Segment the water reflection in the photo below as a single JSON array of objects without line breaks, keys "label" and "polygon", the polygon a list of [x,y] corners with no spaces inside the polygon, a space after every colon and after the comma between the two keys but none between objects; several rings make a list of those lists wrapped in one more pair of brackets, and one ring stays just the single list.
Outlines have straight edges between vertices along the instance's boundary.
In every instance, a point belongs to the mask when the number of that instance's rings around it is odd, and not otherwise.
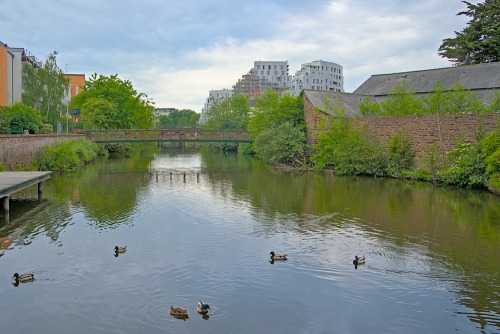
[{"label": "water reflection", "polygon": [[[62,302],[64,311],[75,316],[76,322],[90,324],[88,330],[116,332],[116,322],[133,332],[178,332],[203,330],[201,322],[209,317],[193,317],[184,323],[168,315],[170,302],[191,305],[200,296],[221,305],[220,311],[211,315],[209,324],[214,332],[282,331],[323,332],[336,328],[339,332],[363,332],[376,330],[388,332],[443,332],[454,330],[467,332],[470,328],[461,319],[470,319],[474,327],[490,333],[500,330],[500,282],[498,276],[500,269],[500,199],[488,193],[435,187],[428,184],[358,177],[337,177],[330,173],[271,170],[255,159],[239,155],[218,155],[203,153],[151,152],[140,157],[99,162],[73,174],[55,174],[45,185],[45,200],[41,202],[18,199],[13,203],[8,223],[0,225],[0,256],[5,253],[0,262],[7,269],[20,264],[55,277],[34,284],[41,292],[46,285],[67,299],[79,297],[73,304]],[[286,263],[276,263],[267,255],[272,246],[291,255]],[[110,248],[122,242],[135,247],[133,252],[111,256]],[[368,264],[352,264],[354,254],[367,256]],[[107,315],[107,320],[95,323],[95,310]],[[45,316],[49,320],[62,311],[55,306]],[[352,324],[360,310],[368,315],[360,323]],[[436,327],[428,328],[436,315],[443,318]],[[137,314],[139,325],[130,322],[131,314]],[[68,288],[65,293],[53,288],[55,284]],[[322,305],[316,315],[308,312],[317,305]],[[297,305],[294,309],[283,309],[283,303]],[[252,306],[241,310],[242,300]],[[361,291],[352,286],[366,287]]]}]

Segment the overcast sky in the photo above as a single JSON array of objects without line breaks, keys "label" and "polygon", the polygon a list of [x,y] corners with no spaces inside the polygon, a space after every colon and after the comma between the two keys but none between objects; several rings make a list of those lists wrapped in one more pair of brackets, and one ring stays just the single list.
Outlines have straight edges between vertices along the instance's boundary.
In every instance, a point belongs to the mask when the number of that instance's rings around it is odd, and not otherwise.
[{"label": "overcast sky", "polygon": [[454,32],[463,30],[469,18],[455,15],[467,7],[459,0],[257,0],[246,1],[224,0],[145,1],[111,0],[30,0],[14,1],[0,0],[0,41],[11,47],[25,48],[43,62],[52,51],[58,51],[57,62],[63,72],[85,74],[87,79],[93,73],[107,75],[118,74],[120,78],[130,80],[137,91],[148,95],[158,107],[190,108],[199,113],[210,89],[231,88],[240,77],[251,69],[255,60],[288,61],[291,76],[295,74],[301,64],[320,59],[341,64],[344,69],[344,90],[350,93],[373,74],[377,74],[452,66],[451,62],[440,57],[437,51],[444,38],[454,37]]}]

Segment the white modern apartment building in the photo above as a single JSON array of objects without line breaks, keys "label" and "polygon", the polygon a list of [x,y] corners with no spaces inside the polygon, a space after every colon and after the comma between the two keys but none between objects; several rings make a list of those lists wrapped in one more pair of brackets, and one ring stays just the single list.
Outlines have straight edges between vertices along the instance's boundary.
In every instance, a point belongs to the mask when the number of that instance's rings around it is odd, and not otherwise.
[{"label": "white modern apartment building", "polygon": [[343,68],[341,65],[331,62],[320,60],[302,64],[300,70],[296,72],[296,73],[292,80],[289,90],[291,94],[298,95],[303,89],[315,90],[339,92],[344,92],[343,83]]},{"label": "white modern apartment building", "polygon": [[253,73],[257,79],[266,80],[272,83],[277,83],[279,87],[283,89],[287,89],[290,85],[292,80],[289,74],[289,68],[288,61],[254,61]]},{"label": "white modern apartment building", "polygon": [[230,98],[233,94],[233,90],[229,89],[223,89],[221,90],[213,90],[209,91],[209,97],[207,97],[206,102],[205,102],[201,112],[200,117],[199,123],[204,124],[208,119],[207,114],[210,110],[212,106],[216,101],[223,100]]}]

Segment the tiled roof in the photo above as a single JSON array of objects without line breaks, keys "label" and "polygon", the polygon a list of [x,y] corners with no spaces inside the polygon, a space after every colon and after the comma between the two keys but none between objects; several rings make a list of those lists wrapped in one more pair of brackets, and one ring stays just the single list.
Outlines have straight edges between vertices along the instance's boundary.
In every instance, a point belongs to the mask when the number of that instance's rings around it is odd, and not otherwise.
[{"label": "tiled roof", "polygon": [[345,113],[343,114],[347,117],[354,117],[360,114],[359,107],[359,103],[366,98],[366,96],[357,94],[350,93],[330,92],[326,91],[310,90],[304,90],[304,93],[314,107],[326,113],[331,114],[332,108],[333,107],[345,108]]},{"label": "tiled roof", "polygon": [[417,93],[425,93],[432,90],[433,86],[439,81],[444,86],[448,88],[452,86],[458,81],[467,88],[471,90],[500,89],[500,62],[494,62],[475,65],[460,66],[454,67],[405,72],[373,75],[354,91],[355,94],[372,95],[376,96],[389,94],[393,90],[396,85],[404,80],[409,84],[411,90]]}]

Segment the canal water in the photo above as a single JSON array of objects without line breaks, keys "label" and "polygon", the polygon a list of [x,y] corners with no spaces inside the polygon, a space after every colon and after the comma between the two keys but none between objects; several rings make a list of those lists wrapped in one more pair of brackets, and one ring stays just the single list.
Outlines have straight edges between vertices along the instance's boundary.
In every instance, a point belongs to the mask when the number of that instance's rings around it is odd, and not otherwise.
[{"label": "canal water", "polygon": [[[405,333],[500,333],[500,198],[486,192],[436,187],[429,184],[363,177],[338,177],[326,172],[305,172],[269,169],[254,158],[239,156],[165,150],[144,152],[131,157],[98,162],[73,173],[55,174],[44,184],[44,200],[38,200],[35,187],[17,195],[11,202],[11,213],[0,215],[0,320],[2,333]],[[36,273],[36,281],[17,284],[10,278],[15,273]],[[189,319],[176,319],[169,314],[170,305],[184,307],[189,313]],[[211,310],[205,318],[195,312],[198,299],[210,304]],[[270,263],[269,252],[288,253],[288,261]],[[366,264],[353,266],[354,255],[366,256]],[[128,252],[116,255],[113,247],[128,246]]]}]

